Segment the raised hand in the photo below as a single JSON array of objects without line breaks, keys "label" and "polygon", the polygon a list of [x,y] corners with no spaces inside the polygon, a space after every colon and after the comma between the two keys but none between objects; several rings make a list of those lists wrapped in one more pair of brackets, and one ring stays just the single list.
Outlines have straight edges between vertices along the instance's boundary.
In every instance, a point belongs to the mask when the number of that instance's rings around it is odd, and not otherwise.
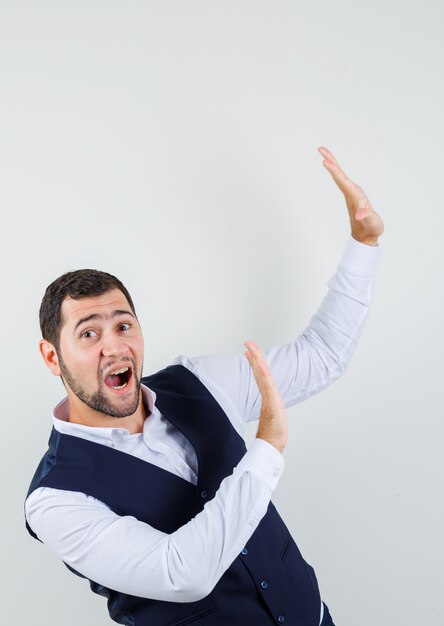
[{"label": "raised hand", "polygon": [[262,399],[261,413],[259,419],[259,424],[256,437],[267,441],[282,452],[287,443],[288,437],[287,419],[284,402],[272,377],[272,375],[264,356],[259,346],[250,340],[243,343],[247,348],[247,352],[244,353],[252,368]]},{"label": "raised hand", "polygon": [[349,179],[345,173],[341,168],[333,155],[326,147],[321,146],[317,149],[324,158],[323,165],[330,173],[339,188],[344,195],[349,214],[351,226],[351,233],[354,238],[362,243],[370,245],[377,246],[378,238],[384,231],[384,225],[380,216],[376,213],[362,188],[358,185]]}]

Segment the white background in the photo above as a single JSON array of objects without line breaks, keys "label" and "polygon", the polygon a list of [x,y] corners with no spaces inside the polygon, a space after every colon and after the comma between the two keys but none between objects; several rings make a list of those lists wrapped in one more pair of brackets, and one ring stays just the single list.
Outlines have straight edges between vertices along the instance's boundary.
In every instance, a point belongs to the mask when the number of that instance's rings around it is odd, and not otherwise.
[{"label": "white background", "polygon": [[132,293],[145,334],[145,374],[167,365],[176,356],[241,352],[246,339],[256,340],[265,351],[300,334],[324,297],[349,235],[348,215],[341,195],[315,148],[328,146],[350,177],[363,187],[385,223],[373,308],[348,371],[331,388],[289,410],[290,442],[285,452],[286,469],[273,499],[306,558],[316,569],[322,594],[338,626],[413,626],[444,623],[442,599],[443,367],[443,74],[442,2],[293,1],[47,1],[2,0],[0,7],[0,126],[1,286],[2,510],[2,622],[17,625],[101,626],[110,623],[104,599],[91,593],[88,583],[72,575],[59,560],[24,530],[23,501],[36,466],[47,446],[53,405],[64,395],[60,381],[49,374],[38,353],[38,310],[45,286],[64,271],[88,266],[117,274]]}]

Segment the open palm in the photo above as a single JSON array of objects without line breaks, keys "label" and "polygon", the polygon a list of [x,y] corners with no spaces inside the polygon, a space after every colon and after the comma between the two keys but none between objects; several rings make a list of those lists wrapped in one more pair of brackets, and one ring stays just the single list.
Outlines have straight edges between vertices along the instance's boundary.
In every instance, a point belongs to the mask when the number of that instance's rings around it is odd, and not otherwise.
[{"label": "open palm", "polygon": [[349,178],[341,168],[332,153],[325,147],[320,146],[318,150],[324,158],[323,165],[330,173],[332,177],[343,194],[345,198],[350,218],[352,236],[360,242],[372,245],[377,245],[377,239],[384,231],[384,224],[380,216],[373,208],[363,189]]}]

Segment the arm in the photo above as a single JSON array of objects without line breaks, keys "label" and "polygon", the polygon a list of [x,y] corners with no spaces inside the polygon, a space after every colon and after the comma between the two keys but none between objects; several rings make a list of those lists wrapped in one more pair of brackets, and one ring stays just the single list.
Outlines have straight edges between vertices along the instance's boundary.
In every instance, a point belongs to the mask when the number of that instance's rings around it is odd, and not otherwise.
[{"label": "arm", "polygon": [[257,439],[230,475],[223,480],[215,496],[195,518],[171,534],[163,533],[131,516],[118,516],[103,503],[82,493],[53,489],[45,487],[37,489],[27,498],[25,511],[28,523],[40,539],[64,561],[86,577],[111,589],[141,597],[174,602],[194,602],[208,595],[225,571],[241,551],[265,513],[284,466],[284,458],[275,447],[262,439]]},{"label": "arm", "polygon": [[[292,406],[325,389],[344,373],[351,359],[368,316],[374,287],[374,276],[380,255],[380,248],[363,245],[350,236],[337,271],[328,283],[329,290],[317,311],[299,337],[288,343],[274,347],[265,353],[266,359],[286,407]],[[258,419],[260,408],[260,394],[248,363],[243,354],[233,355],[207,355],[190,358],[181,355],[174,361],[186,366],[198,376],[220,403],[238,431],[242,433],[242,426],[237,423]]]},{"label": "arm", "polygon": [[287,419],[282,401],[260,348],[250,341],[246,354],[262,396],[262,407],[256,440],[234,469],[232,474],[223,480],[214,498],[205,505],[204,509],[186,524],[171,534],[161,532],[131,516],[120,516],[114,513],[103,503],[83,493],[38,487],[25,501],[25,515],[33,532],[69,565],[91,580],[111,589],[145,598],[178,602],[191,602],[201,599],[210,593],[222,575],[238,555],[267,511],[271,495],[283,470],[283,458],[281,454],[287,443]]},{"label": "arm", "polygon": [[[378,239],[384,228],[381,218],[374,210],[363,190],[346,176],[331,153],[325,148],[319,148],[319,152],[325,157],[323,164],[332,176],[345,198],[350,220],[351,233],[337,271],[328,284],[329,291],[303,333],[290,343],[278,346],[266,352],[266,358],[275,381],[287,407],[302,401],[327,387],[344,373],[355,349],[369,312],[374,286],[374,277],[380,254]],[[238,431],[242,433],[245,422],[259,418],[260,396],[246,359],[240,355],[200,356],[190,359],[184,356],[178,356],[175,362],[183,364],[196,374],[218,400]]]}]

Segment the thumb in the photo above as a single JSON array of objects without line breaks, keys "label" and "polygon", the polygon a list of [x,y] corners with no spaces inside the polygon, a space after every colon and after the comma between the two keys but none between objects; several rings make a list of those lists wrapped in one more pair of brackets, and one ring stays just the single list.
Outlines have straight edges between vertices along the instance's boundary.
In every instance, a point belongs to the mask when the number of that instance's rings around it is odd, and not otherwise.
[{"label": "thumb", "polygon": [[364,219],[369,216],[371,212],[371,208],[368,206],[356,210],[358,211],[355,214],[355,220],[360,221]]}]

